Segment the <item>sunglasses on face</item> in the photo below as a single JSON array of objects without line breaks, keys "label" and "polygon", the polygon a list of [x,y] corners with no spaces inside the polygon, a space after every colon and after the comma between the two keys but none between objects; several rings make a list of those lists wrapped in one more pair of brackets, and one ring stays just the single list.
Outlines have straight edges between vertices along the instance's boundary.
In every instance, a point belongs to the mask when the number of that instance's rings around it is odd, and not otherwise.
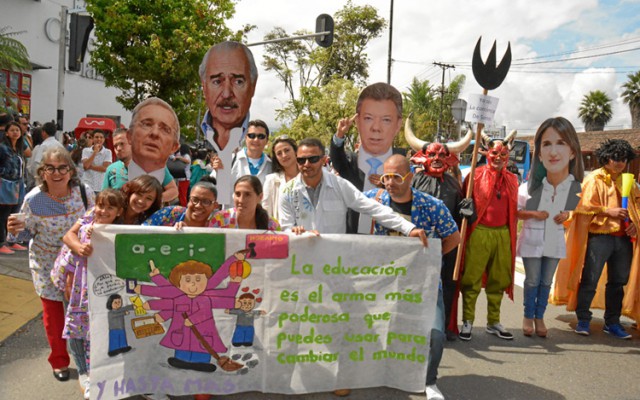
[{"label": "sunglasses on face", "polygon": [[379,179],[382,184],[394,183],[399,185],[403,184],[405,180],[407,177],[411,172],[409,172],[403,176],[397,173],[386,173],[381,175]]},{"label": "sunglasses on face", "polygon": [[203,199],[199,199],[201,198],[191,196],[189,199],[194,205],[198,205],[200,204],[205,207],[208,207],[215,203],[215,200]]},{"label": "sunglasses on face", "polygon": [[314,164],[318,162],[323,157],[319,155],[314,155],[316,156],[304,157],[297,157],[296,160],[298,164],[303,165],[308,161],[312,164]]},{"label": "sunglasses on face", "polygon": [[57,171],[58,173],[62,175],[67,174],[70,170],[70,169],[69,165],[63,165],[56,167],[55,167],[51,165],[46,165],[43,169],[43,170],[46,174],[50,175]]},{"label": "sunglasses on face", "polygon": [[256,139],[256,138],[260,140],[265,140],[267,137],[267,135],[260,133],[261,134],[249,133],[248,132],[247,137],[250,139]]}]

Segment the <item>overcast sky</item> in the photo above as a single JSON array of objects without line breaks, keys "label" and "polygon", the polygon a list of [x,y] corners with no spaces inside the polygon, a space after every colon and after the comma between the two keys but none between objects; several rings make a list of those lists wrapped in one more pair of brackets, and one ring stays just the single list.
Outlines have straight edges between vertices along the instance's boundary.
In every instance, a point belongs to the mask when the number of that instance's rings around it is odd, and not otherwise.
[{"label": "overcast sky", "polygon": [[[606,1],[584,0],[486,0],[482,1],[444,0],[394,0],[392,83],[402,92],[406,92],[414,76],[439,86],[443,71],[431,64],[435,61],[455,65],[456,69],[447,71],[445,79],[447,83],[458,74],[465,74],[467,81],[460,98],[483,91],[475,81],[470,66],[475,42],[482,36],[482,56],[486,59],[493,41],[497,40],[498,60],[505,53],[507,42],[511,43],[513,59],[512,66],[503,84],[488,95],[500,98],[495,122],[525,134],[533,134],[541,122],[548,117],[561,115],[573,122],[579,132],[584,128],[577,111],[582,97],[591,90],[603,90],[613,99],[613,119],[605,129],[629,128],[631,123],[628,106],[620,100],[621,84],[626,81],[628,73],[640,70],[640,0],[610,0]],[[258,28],[249,34],[249,43],[262,41],[265,34],[278,26],[290,33],[301,29],[314,30],[316,16],[322,13],[333,15],[344,6],[346,1],[238,0],[235,18],[228,25],[237,30],[244,24],[254,24]],[[281,107],[288,99],[282,82],[262,67],[262,46],[252,47],[260,75],[251,110],[252,117],[264,119],[275,129],[281,124],[275,120],[275,109]],[[387,28],[380,37],[370,42],[367,51],[370,63],[370,83],[387,80],[387,64],[389,32]],[[372,5],[388,21],[391,0],[352,0],[355,5]],[[551,63],[537,63],[550,60],[564,60]]]}]

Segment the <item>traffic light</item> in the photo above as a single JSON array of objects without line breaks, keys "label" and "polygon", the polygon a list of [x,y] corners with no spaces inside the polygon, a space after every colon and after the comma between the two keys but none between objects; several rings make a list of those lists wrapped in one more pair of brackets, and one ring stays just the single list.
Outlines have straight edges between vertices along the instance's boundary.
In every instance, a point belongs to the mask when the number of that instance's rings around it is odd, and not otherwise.
[{"label": "traffic light", "polygon": [[79,72],[86,52],[90,33],[94,26],[93,17],[75,14],[72,14],[70,24],[69,58],[68,63],[68,68],[70,71]]},{"label": "traffic light", "polygon": [[332,45],[334,34],[334,23],[333,19],[330,15],[326,14],[320,14],[316,20],[316,33],[329,32],[329,33],[324,35],[316,36],[315,40],[318,45],[322,47],[328,47]]}]

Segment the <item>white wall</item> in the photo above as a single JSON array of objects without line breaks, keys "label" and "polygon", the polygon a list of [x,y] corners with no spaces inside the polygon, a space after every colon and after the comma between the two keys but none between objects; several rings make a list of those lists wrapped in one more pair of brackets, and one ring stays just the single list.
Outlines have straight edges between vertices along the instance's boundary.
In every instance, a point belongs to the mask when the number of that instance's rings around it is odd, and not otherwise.
[{"label": "white wall", "polygon": [[[83,6],[83,2],[76,0],[56,0],[56,4],[47,0],[42,1],[26,0],[1,0],[0,15],[0,27],[11,26],[10,31],[26,31],[15,37],[26,46],[32,62],[51,67],[52,69],[28,71],[32,76],[31,111],[31,121],[45,122],[56,119],[58,78],[58,62],[59,45],[49,40],[45,31],[45,26],[50,18],[55,18],[48,25],[48,33],[56,40],[59,36],[60,3],[74,9],[76,5]],[[103,81],[87,78],[96,75],[88,65],[90,55],[86,54],[85,59],[84,71],[80,73],[66,71],[63,108],[64,112],[64,120],[63,131],[73,130],[80,119],[88,114],[116,115],[121,117],[121,122],[128,126],[130,119],[130,112],[123,109],[115,99],[119,92],[116,88],[106,88]],[[68,47],[64,55],[68,58]]]}]

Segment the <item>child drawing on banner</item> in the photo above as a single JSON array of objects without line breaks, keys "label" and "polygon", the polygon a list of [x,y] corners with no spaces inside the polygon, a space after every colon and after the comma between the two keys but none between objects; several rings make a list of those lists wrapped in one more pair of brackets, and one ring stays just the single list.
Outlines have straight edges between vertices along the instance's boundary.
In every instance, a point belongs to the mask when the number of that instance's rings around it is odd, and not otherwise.
[{"label": "child drawing on banner", "polygon": [[108,315],[109,337],[109,344],[108,355],[110,358],[119,354],[128,352],[133,348],[128,345],[125,329],[125,317],[130,311],[134,310],[134,306],[132,305],[123,306],[123,302],[122,297],[118,294],[112,294],[109,298],[107,303]]},{"label": "child drawing on banner", "polygon": [[236,347],[244,346],[248,347],[253,345],[255,330],[253,321],[261,315],[265,315],[267,311],[261,310],[254,310],[256,303],[261,303],[263,298],[256,298],[254,294],[258,294],[260,290],[256,288],[252,293],[248,293],[249,287],[246,287],[241,290],[246,293],[240,295],[236,304],[238,307],[231,309],[226,309],[224,313],[235,315],[237,316],[236,327],[232,339],[232,345]]},{"label": "child drawing on banner", "polygon": [[[168,279],[164,277],[151,261],[151,280],[157,286],[139,285],[133,290],[140,295],[160,298],[143,303],[144,309],[160,311],[154,317],[159,324],[171,319],[171,324],[166,335],[160,340],[160,345],[174,350],[174,356],[167,360],[168,364],[176,368],[207,372],[213,372],[218,368],[210,362],[212,356],[221,362],[221,358],[217,353],[225,353],[227,349],[219,336],[212,310],[229,308],[235,306],[235,298],[243,277],[248,276],[248,263],[244,262],[246,251],[242,250],[229,257],[214,274],[210,266],[202,262],[191,260],[180,263],[171,270]],[[242,273],[230,273],[230,268],[238,263],[244,268]],[[227,276],[231,278],[226,288],[216,288]],[[207,346],[209,352],[202,352]]]}]

